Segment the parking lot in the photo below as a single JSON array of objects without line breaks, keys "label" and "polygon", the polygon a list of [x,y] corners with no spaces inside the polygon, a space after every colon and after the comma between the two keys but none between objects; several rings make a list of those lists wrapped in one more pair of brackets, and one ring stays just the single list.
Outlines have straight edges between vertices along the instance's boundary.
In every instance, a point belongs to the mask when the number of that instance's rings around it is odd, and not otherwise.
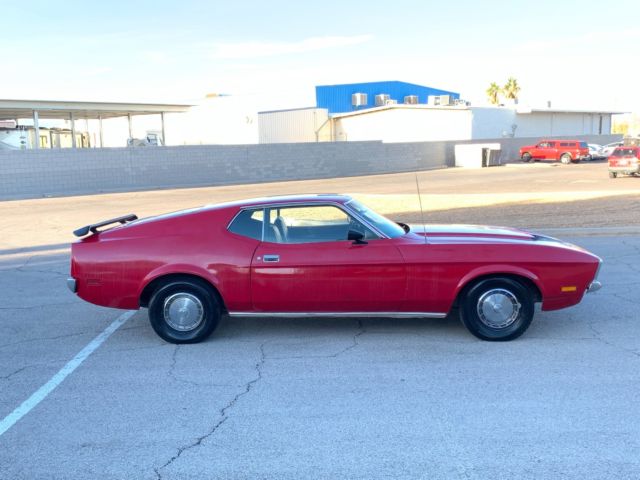
[{"label": "parking lot", "polygon": [[[581,305],[557,312],[538,312],[529,331],[516,342],[484,343],[469,335],[454,314],[443,320],[351,319],[224,319],[216,334],[202,344],[179,346],[164,343],[150,328],[144,309],[132,315],[83,303],[65,288],[71,230],[90,222],[133,212],[143,216],[226,200],[265,195],[337,191],[352,194],[400,221],[421,222],[414,173],[296,182],[0,202],[0,292],[0,423],[0,479],[170,478],[264,479],[407,478],[640,478],[640,388],[640,319],[636,294],[640,279],[640,178],[609,179],[604,162],[575,165],[522,164],[471,171],[452,169],[418,173],[427,223],[488,223],[537,229],[585,247],[603,258],[602,290],[586,296]],[[70,372],[63,367],[89,346],[96,347]],[[36,392],[42,392],[39,403],[20,406]],[[110,336],[95,344],[96,337],[120,324]],[[56,389],[41,391],[54,378]]]}]

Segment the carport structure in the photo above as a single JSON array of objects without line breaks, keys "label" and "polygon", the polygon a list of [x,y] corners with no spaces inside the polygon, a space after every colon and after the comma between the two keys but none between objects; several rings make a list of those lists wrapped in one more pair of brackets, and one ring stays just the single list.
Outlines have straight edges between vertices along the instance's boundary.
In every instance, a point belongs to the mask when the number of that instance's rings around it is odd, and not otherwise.
[{"label": "carport structure", "polygon": [[[66,120],[70,121],[72,136],[72,147],[76,149],[76,120],[99,120],[100,147],[104,146],[103,137],[103,129],[102,120],[123,117],[128,118],[129,137],[132,138],[132,117],[143,115],[160,115],[162,142],[165,143],[165,113],[183,113],[188,111],[193,105],[179,104],[118,103],[110,102],[51,101],[47,100],[0,100],[0,120],[11,120],[32,119],[35,132],[35,138],[40,139],[39,119],[45,119]],[[39,141],[35,141],[34,148],[40,148]]]}]

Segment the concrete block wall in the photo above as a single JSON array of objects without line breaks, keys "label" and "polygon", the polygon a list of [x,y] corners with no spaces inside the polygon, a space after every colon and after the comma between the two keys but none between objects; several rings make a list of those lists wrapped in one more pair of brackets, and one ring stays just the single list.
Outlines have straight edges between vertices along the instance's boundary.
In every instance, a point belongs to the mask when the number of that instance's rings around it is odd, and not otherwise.
[{"label": "concrete block wall", "polygon": [[[401,172],[454,166],[454,146],[458,143],[475,143],[470,141],[392,143],[368,142],[341,142],[245,145],[219,145],[131,148],[28,150],[20,151],[0,151],[0,199],[31,198],[166,188],[224,185],[339,177]],[[483,141],[481,143],[498,142],[503,146],[503,161],[516,160],[519,146],[534,142],[538,139],[509,138]],[[596,136],[587,140],[605,143],[617,140],[619,136]]]}]

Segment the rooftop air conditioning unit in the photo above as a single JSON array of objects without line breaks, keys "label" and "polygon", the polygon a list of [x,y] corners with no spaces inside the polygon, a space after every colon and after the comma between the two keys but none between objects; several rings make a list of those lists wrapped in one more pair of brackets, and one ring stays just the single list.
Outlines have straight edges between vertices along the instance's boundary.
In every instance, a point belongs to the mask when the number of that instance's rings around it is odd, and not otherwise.
[{"label": "rooftop air conditioning unit", "polygon": [[387,101],[386,99],[385,105],[395,105],[399,102],[397,100],[393,99],[388,99]]},{"label": "rooftop air conditioning unit", "polygon": [[386,105],[388,100],[390,100],[390,95],[386,94],[379,94],[375,96],[375,105],[378,106],[382,106]]},{"label": "rooftop air conditioning unit", "polygon": [[439,98],[439,100],[438,105],[443,106],[447,106],[452,104],[452,99],[450,95],[441,95],[437,97]]},{"label": "rooftop air conditioning unit", "polygon": [[418,104],[418,97],[419,96],[415,95],[404,96],[404,103],[407,104]]},{"label": "rooftop air conditioning unit", "polygon": [[367,94],[365,93],[356,93],[352,94],[352,106],[355,107],[366,106],[368,102]]},{"label": "rooftop air conditioning unit", "polygon": [[427,104],[432,106],[439,105],[439,96],[431,95],[427,97]]}]

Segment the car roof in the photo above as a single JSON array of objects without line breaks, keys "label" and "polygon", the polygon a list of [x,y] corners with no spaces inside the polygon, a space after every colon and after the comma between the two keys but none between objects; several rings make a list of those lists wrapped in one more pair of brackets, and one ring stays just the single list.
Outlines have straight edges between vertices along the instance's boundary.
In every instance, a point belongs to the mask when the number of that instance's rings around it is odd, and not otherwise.
[{"label": "car roof", "polygon": [[562,139],[554,138],[556,139],[551,138],[553,139],[542,139],[538,141],[541,142],[584,142],[584,140],[572,139]]},{"label": "car roof", "polygon": [[202,208],[214,210],[239,207],[241,208],[257,206],[261,206],[278,205],[292,203],[320,203],[324,202],[339,203],[345,203],[351,200],[352,196],[341,194],[299,194],[297,195],[282,195],[247,199],[208,205]]},{"label": "car roof", "polygon": [[243,208],[252,207],[259,207],[272,205],[293,204],[318,203],[326,202],[335,203],[345,203],[353,199],[351,196],[342,194],[301,194],[299,195],[286,195],[263,197],[240,200],[208,205],[166,213],[137,220],[126,225],[127,226],[132,226],[144,224],[192,214],[196,214],[208,211],[218,211],[228,209],[236,211]]}]

